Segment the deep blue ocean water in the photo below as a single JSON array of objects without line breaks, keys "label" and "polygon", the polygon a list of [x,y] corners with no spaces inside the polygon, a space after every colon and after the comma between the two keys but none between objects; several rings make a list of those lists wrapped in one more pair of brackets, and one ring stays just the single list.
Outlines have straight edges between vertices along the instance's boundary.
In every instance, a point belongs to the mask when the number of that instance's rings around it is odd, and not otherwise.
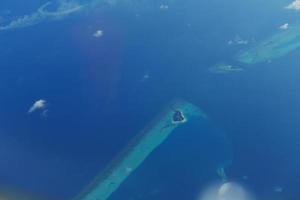
[{"label": "deep blue ocean water", "polygon": [[[298,24],[299,13],[282,9],[291,1],[279,0],[266,3],[259,1],[207,1],[187,0],[136,2],[130,0],[121,5],[99,5],[92,9],[54,20],[44,20],[37,25],[0,32],[0,185],[56,199],[71,199],[80,192],[107,163],[174,98],[182,98],[201,108],[208,116],[211,123],[209,127],[197,123],[185,126],[183,133],[188,132],[185,141],[179,144],[176,134],[166,141],[166,145],[154,153],[120,190],[119,195],[139,191],[147,194],[147,184],[151,185],[152,193],[162,192],[158,199],[194,199],[199,188],[217,179],[214,163],[218,158],[217,152],[231,151],[232,163],[226,170],[229,180],[240,182],[261,198],[274,197],[299,198],[300,173],[300,160],[298,154],[300,150],[300,89],[299,49],[269,63],[250,65],[239,63],[234,59],[236,53],[252,46],[276,32],[278,26],[286,22]],[[30,0],[20,6],[20,2],[15,0],[2,0],[0,4],[1,26],[21,16],[34,12],[47,1]],[[243,67],[243,72],[221,74],[209,72],[209,68],[223,62]],[[161,180],[154,176],[148,182],[130,190],[140,176],[152,176],[147,164],[156,163],[153,167],[169,180]],[[197,134],[198,129],[211,134],[211,129],[218,130],[229,141],[226,147],[213,142],[210,134]],[[29,107],[39,98],[47,101],[47,116],[42,116],[39,110],[28,115]],[[248,45],[227,45],[228,41],[238,36],[250,41]],[[101,38],[93,38],[93,33],[100,28],[104,33]],[[171,152],[173,160],[164,161],[165,152]],[[274,192],[274,187],[282,187],[283,191],[279,193]],[[169,5],[167,10],[160,9],[160,5]],[[181,168],[189,172],[184,176]],[[79,2],[89,4],[88,0]],[[168,193],[174,189],[179,192]],[[115,193],[115,199],[121,198]],[[184,161],[179,164],[176,159]],[[244,181],[243,176],[249,177]],[[202,155],[207,159],[200,159]]]}]

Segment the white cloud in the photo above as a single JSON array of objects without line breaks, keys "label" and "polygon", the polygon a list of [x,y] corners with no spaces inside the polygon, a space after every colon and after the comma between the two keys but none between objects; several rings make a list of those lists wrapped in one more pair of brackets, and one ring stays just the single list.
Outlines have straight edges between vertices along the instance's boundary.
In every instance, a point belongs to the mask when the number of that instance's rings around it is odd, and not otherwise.
[{"label": "white cloud", "polygon": [[160,7],[161,10],[168,10],[169,8],[169,6],[164,4],[161,4]]},{"label": "white cloud", "polygon": [[284,8],[289,9],[296,10],[300,10],[300,0],[295,0],[287,6]]},{"label": "white cloud", "polygon": [[[87,13],[93,9],[98,8],[99,5],[108,4],[106,5],[114,6],[119,4],[124,6],[124,0],[57,0],[53,1],[49,0],[49,1],[41,6],[35,11],[31,13],[21,16],[14,16],[9,19],[13,19],[4,24],[0,24],[0,31],[4,31],[27,27],[35,25],[44,22],[44,21],[59,20],[63,19],[68,16],[72,14],[81,13]],[[128,7],[136,8],[136,2],[148,2],[146,1],[137,1],[125,0]],[[169,6],[165,4],[161,4],[160,7],[161,10],[168,10]],[[5,16],[5,20],[9,18],[9,16]],[[10,11],[6,13],[10,14]],[[1,12],[0,10],[0,15],[2,15]]]},{"label": "white cloud", "polygon": [[0,31],[8,30],[17,28],[21,28],[34,25],[40,23],[44,18],[44,16],[43,16],[38,13],[34,13],[30,15],[25,15],[17,19],[12,21],[8,24],[0,27]]},{"label": "white cloud", "polygon": [[242,186],[237,183],[231,182],[227,182],[219,184],[218,184],[207,187],[199,196],[196,200],[254,200],[253,195]]},{"label": "white cloud", "polygon": [[238,35],[232,40],[230,40],[226,43],[229,45],[246,45],[250,42],[247,40],[243,39]]},{"label": "white cloud", "polygon": [[35,112],[37,110],[44,110],[46,107],[46,101],[42,99],[41,99],[39,100],[38,100],[35,102],[34,103],[29,109],[28,112],[29,114]]},{"label": "white cloud", "polygon": [[2,31],[14,29],[27,27],[35,25],[40,23],[46,20],[50,20],[61,19],[66,16],[79,11],[85,6],[79,4],[74,1],[70,1],[60,0],[58,4],[57,9],[54,11],[47,11],[47,7],[53,3],[49,2],[48,2],[42,5],[37,11],[32,13],[32,14],[25,15],[18,18],[5,25],[1,26],[0,27],[0,31]]},{"label": "white cloud", "polygon": [[284,24],[279,27],[279,29],[283,30],[287,30],[289,28],[289,24],[287,23]]},{"label": "white cloud", "polygon": [[[44,4],[39,8],[35,11],[30,14],[23,15],[17,18],[13,17],[13,20],[4,24],[5,25],[0,24],[0,31],[4,31],[27,27],[35,25],[41,23],[45,21],[54,20],[60,20],[72,14],[81,13],[86,12],[87,13],[91,10],[98,7],[98,5],[107,4],[112,6],[117,5],[119,1],[120,1],[123,6],[123,0],[85,0],[86,1],[80,0],[62,0],[50,1]],[[126,0],[129,6],[135,7],[135,1]],[[160,6],[161,9],[166,10],[170,7],[164,4]]]},{"label": "white cloud", "polygon": [[103,32],[102,30],[98,30],[92,35],[97,38],[98,38],[102,37],[104,33]]}]

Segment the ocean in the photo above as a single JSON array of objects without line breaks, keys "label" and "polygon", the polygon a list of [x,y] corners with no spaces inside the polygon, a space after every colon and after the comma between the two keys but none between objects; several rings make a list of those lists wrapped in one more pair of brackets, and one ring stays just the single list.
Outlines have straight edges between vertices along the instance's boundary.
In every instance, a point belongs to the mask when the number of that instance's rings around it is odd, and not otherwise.
[{"label": "ocean", "polygon": [[[263,2],[257,0],[244,2],[235,0],[223,1],[171,0],[139,1],[59,0],[55,1],[31,0],[21,4],[16,0],[2,0],[0,6],[0,187],[27,192],[48,199],[72,199],[81,192],[110,161],[173,100],[179,98],[189,102],[201,109],[209,117],[205,123],[191,120],[175,131],[132,174],[111,197],[111,199],[181,199],[196,200],[203,189],[220,180],[216,171],[220,163],[226,162],[225,170],[228,181],[239,183],[259,199],[279,199],[290,200],[299,198],[300,172],[300,160],[298,154],[300,150],[299,120],[300,114],[300,91],[299,48],[285,55],[264,62],[251,64],[239,62],[236,58],[239,52],[243,52],[280,31],[279,26],[289,22],[292,31],[293,24],[299,24],[298,11],[283,9],[292,1],[282,0]],[[41,104],[33,104],[39,100]]]}]

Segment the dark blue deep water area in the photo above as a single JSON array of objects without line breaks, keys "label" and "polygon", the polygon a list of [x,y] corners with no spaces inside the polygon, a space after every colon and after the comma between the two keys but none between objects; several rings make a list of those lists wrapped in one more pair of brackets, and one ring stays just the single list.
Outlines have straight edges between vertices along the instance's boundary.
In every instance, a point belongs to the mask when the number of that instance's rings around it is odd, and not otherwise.
[{"label": "dark blue deep water area", "polygon": [[[287,200],[300,199],[300,167],[300,82],[299,49],[264,62],[251,64],[239,62],[236,57],[239,53],[255,46],[280,31],[279,26],[287,22],[291,26],[299,24],[299,12],[283,8],[290,4],[290,0],[259,1],[217,0],[156,0],[152,1],[120,0],[52,0],[29,0],[21,3],[16,0],[1,0],[0,5],[0,188],[7,188],[52,200],[70,200],[82,191],[115,156],[174,99],[179,98],[189,102],[201,109],[207,115],[208,119],[194,119],[175,130],[120,187],[111,197],[112,200],[166,200],[197,200],[197,196],[202,189],[220,180],[216,169],[224,167],[228,180],[242,185],[259,199],[265,200],[278,199]],[[220,71],[222,66],[233,66],[241,70],[236,72]]]}]

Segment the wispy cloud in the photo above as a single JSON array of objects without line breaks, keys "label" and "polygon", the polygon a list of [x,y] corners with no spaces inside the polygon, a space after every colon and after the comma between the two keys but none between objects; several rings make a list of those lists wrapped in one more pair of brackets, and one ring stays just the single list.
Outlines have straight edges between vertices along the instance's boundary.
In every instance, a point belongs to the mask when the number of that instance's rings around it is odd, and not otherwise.
[{"label": "wispy cloud", "polygon": [[41,99],[39,100],[38,100],[35,102],[34,103],[29,109],[28,112],[30,114],[38,110],[44,110],[45,112],[46,105],[46,101],[42,99]]},{"label": "wispy cloud", "polygon": [[5,25],[1,26],[0,27],[0,31],[2,31],[14,29],[27,27],[35,25],[40,23],[46,20],[55,20],[64,18],[64,17],[76,12],[80,11],[84,6],[79,4],[75,1],[69,1],[61,0],[63,1],[59,1],[57,8],[55,11],[47,11],[47,7],[51,4],[53,3],[49,2],[48,2],[42,5],[37,11],[27,15],[22,16],[12,21]]},{"label": "wispy cloud", "polygon": [[[123,6],[123,0],[84,0],[86,1],[80,0],[60,0],[52,1],[48,0],[50,1],[46,3],[39,8],[35,11],[29,14],[24,15],[17,18],[13,17],[15,19],[3,25],[0,25],[0,31],[4,31],[27,27],[35,25],[44,22],[44,21],[59,20],[63,19],[69,15],[78,13],[87,12],[91,10],[104,3],[113,6],[117,4],[120,1]],[[135,8],[135,1],[126,1],[130,7],[131,4]],[[170,7],[167,5],[161,5],[160,8],[166,10]]]},{"label": "wispy cloud", "polygon": [[12,21],[8,24],[3,26],[0,26],[0,31],[3,31],[12,29],[21,28],[34,25],[39,23],[44,20],[44,16],[39,13],[34,13],[30,15],[25,15],[17,19]]},{"label": "wispy cloud", "polygon": [[161,10],[168,10],[169,8],[169,6],[164,4],[161,4],[160,7]]},{"label": "wispy cloud", "polygon": [[247,40],[243,39],[238,35],[232,40],[230,40],[226,43],[228,43],[228,45],[246,45],[250,42]]},{"label": "wispy cloud", "polygon": [[300,10],[300,0],[295,0],[287,6],[284,8],[289,9],[296,10]]}]

